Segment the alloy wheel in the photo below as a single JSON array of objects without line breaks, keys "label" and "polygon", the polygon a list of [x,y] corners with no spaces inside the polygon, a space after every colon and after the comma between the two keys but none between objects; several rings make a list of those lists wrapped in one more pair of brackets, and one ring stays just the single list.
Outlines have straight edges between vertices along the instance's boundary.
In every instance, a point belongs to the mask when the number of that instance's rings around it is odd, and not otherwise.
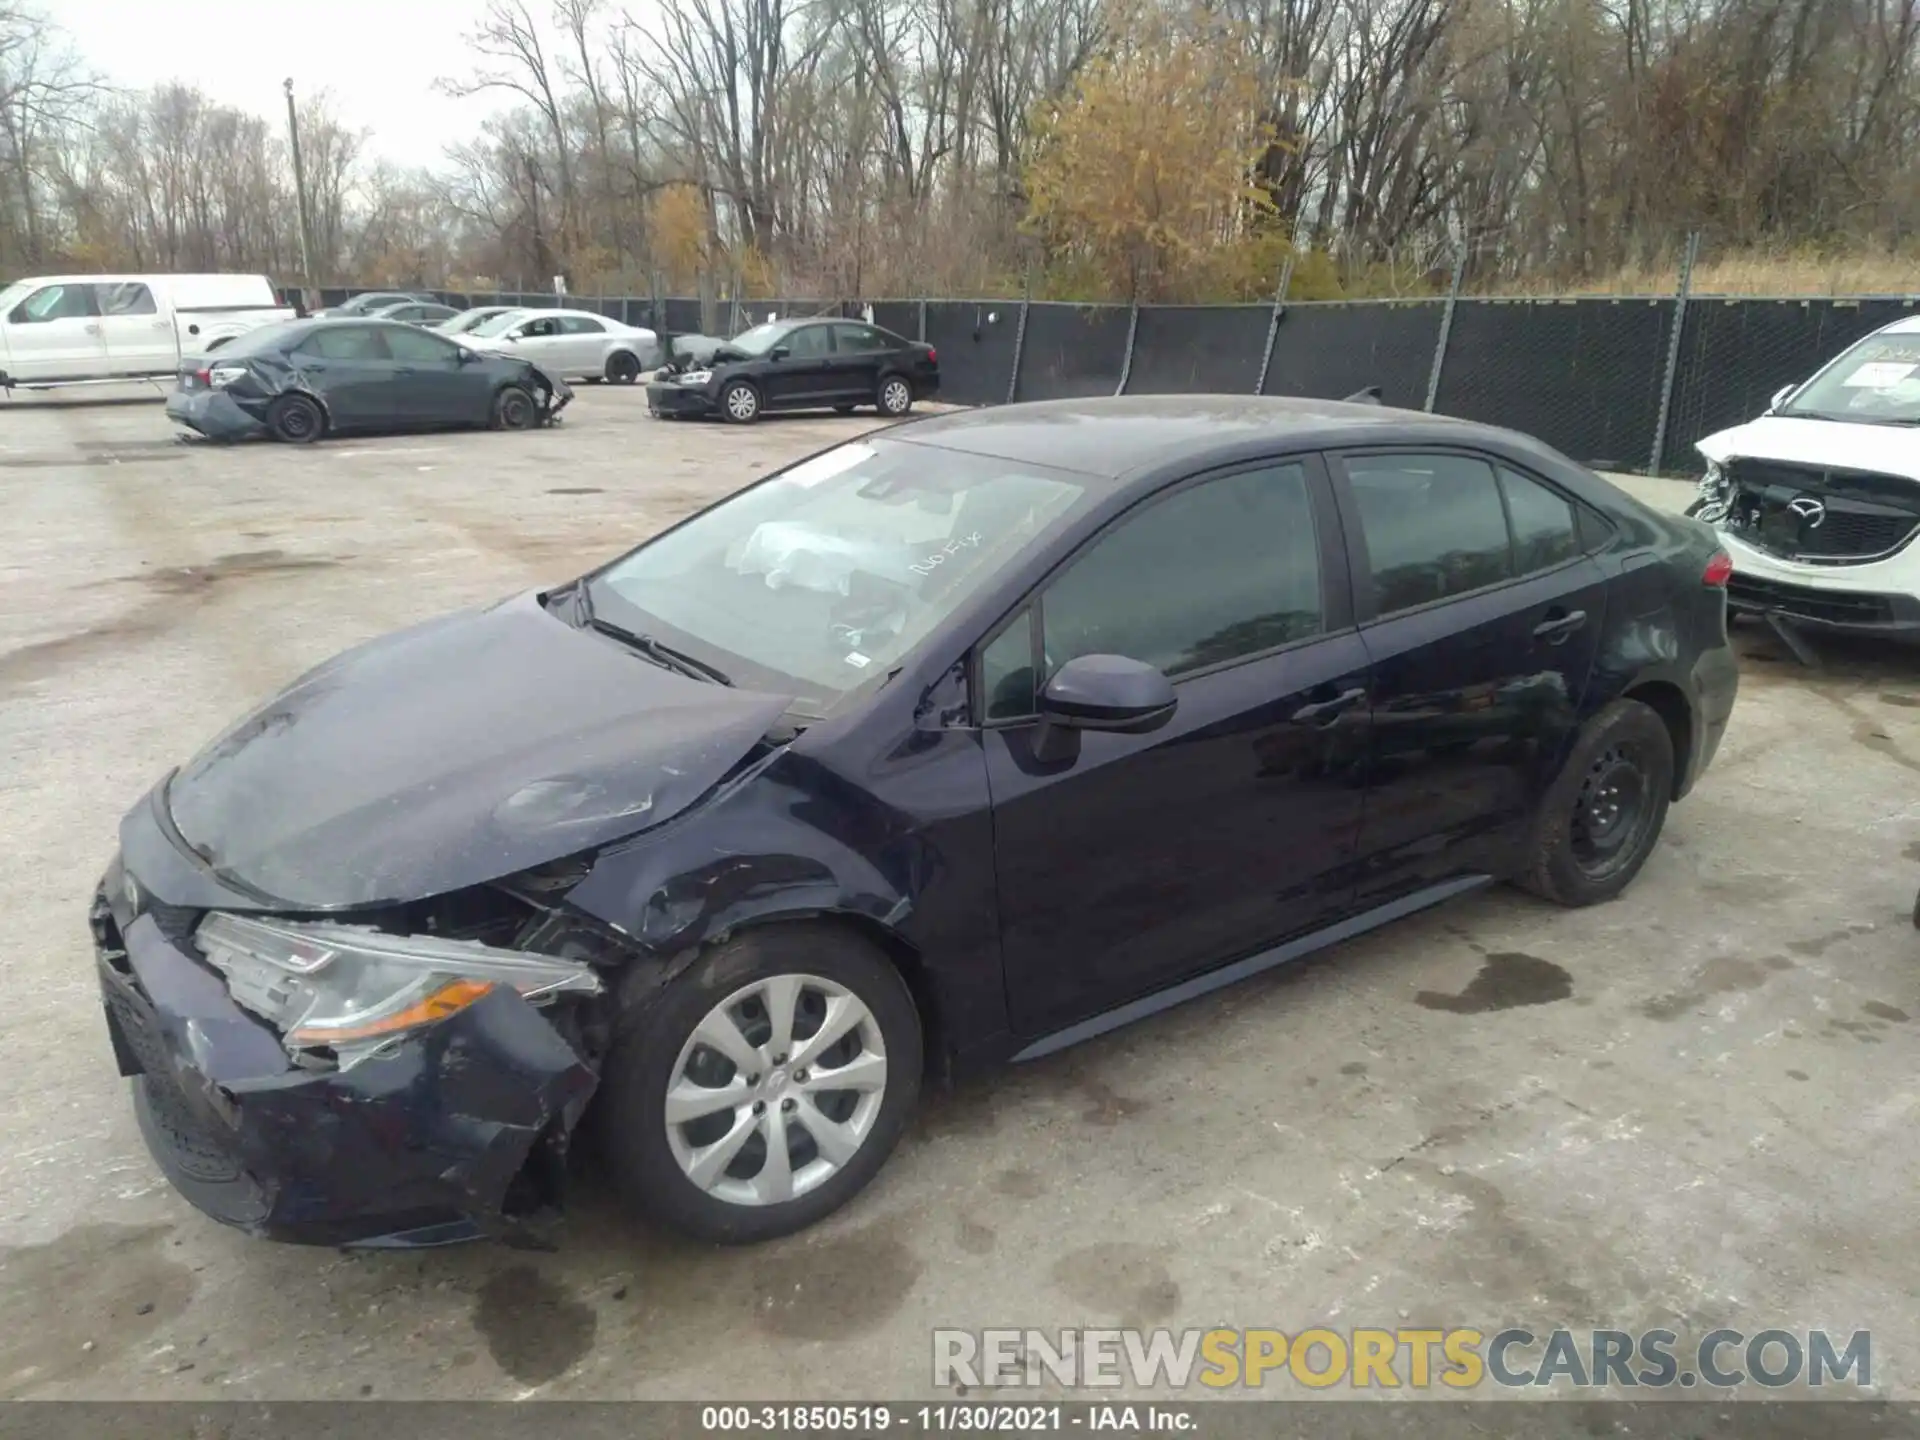
[{"label": "alloy wheel", "polygon": [[881,393],[881,406],[888,414],[895,415],[903,413],[907,410],[911,402],[911,393],[905,381],[895,378],[883,385]]},{"label": "alloy wheel", "polygon": [[725,405],[730,417],[737,421],[748,421],[755,417],[759,404],[757,395],[749,386],[739,385],[730,389],[725,396]]},{"label": "alloy wheel", "polygon": [[685,1176],[700,1190],[718,1200],[745,1206],[764,1206],[795,1199],[825,1183],[853,1160],[875,1128],[886,1092],[887,1058],[879,1023],[861,997],[834,981],[808,974],[780,974],[744,985],[708,1012],[684,1044],[670,1074],[662,1112],[671,1151]]}]

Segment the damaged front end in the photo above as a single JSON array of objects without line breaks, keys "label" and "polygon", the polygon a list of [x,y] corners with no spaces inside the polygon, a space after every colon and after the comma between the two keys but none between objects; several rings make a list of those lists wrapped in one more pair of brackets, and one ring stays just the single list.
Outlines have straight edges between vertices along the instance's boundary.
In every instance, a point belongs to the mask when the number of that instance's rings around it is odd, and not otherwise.
[{"label": "damaged front end", "polygon": [[488,1237],[523,1245],[548,1246],[562,1207],[569,1141],[596,1087],[607,1034],[599,1005],[605,971],[632,958],[619,936],[557,903],[576,873],[561,865],[427,902],[346,916],[292,920],[241,909],[187,910],[154,901],[118,858],[103,879],[90,914],[110,1038],[121,1073],[134,1080],[136,1119],[156,1161],[182,1195],[209,1216],[258,1236],[302,1243],[407,1249]]},{"label": "damaged front end", "polygon": [[568,383],[557,375],[551,375],[529,362],[527,366],[528,382],[538,404],[538,424],[549,425],[556,423],[560,413],[574,398],[575,392]]}]

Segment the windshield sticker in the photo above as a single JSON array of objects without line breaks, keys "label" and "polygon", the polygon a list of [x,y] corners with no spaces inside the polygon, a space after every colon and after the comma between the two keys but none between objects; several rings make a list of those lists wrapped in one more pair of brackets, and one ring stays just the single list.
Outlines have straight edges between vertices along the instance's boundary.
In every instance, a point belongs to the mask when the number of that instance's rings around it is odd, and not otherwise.
[{"label": "windshield sticker", "polygon": [[864,668],[872,663],[871,657],[856,651],[848,653],[844,658],[844,663],[857,668]]},{"label": "windshield sticker", "polygon": [[872,458],[877,452],[869,445],[855,443],[840,447],[801,463],[783,473],[779,479],[804,487],[812,487],[832,478]]},{"label": "windshield sticker", "polygon": [[1845,387],[1879,389],[1892,387],[1908,379],[1916,368],[1915,364],[1880,361],[1863,364],[1857,368],[1841,382]]},{"label": "windshield sticker", "polygon": [[945,563],[948,558],[979,546],[982,538],[981,533],[976,531],[949,541],[940,550],[909,567],[913,573],[923,576],[930,575],[936,568]]}]

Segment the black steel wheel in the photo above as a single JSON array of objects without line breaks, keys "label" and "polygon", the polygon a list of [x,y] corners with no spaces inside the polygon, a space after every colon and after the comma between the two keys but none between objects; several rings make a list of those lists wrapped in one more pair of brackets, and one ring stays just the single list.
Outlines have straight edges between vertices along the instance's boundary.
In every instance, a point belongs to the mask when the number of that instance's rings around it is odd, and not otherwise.
[{"label": "black steel wheel", "polygon": [[517,385],[509,385],[501,390],[495,399],[493,410],[493,427],[504,430],[525,430],[533,427],[537,419],[537,407],[533,397],[526,389]]},{"label": "black steel wheel", "polygon": [[1657,843],[1673,793],[1676,762],[1672,738],[1661,716],[1640,701],[1623,698],[1606,707],[1584,727],[1566,764],[1544,796],[1535,817],[1524,887],[1561,905],[1584,906],[1614,898],[1631,882]]},{"label": "black steel wheel", "polygon": [[306,444],[317,440],[324,433],[326,426],[324,413],[313,399],[303,394],[289,394],[281,397],[270,407],[267,418],[268,430],[277,439],[288,444]]}]

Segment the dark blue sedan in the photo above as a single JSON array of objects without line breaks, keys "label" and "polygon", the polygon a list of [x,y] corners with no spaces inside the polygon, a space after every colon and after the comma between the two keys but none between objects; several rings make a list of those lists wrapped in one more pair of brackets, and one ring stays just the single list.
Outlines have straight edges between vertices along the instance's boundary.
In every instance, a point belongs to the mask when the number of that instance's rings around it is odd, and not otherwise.
[{"label": "dark blue sedan", "polygon": [[1509,880],[1568,906],[1617,896],[1652,854],[1668,808],[1696,784],[1720,745],[1737,689],[1726,629],[1727,559],[1704,524],[1654,513],[1562,456],[1515,434],[1372,404],[1172,396],[1029,405],[940,416],[832,448],[734,494],[577,582],[422,624],[323,663],[165,778],[130,813],[90,914],[113,1047],[155,1159],[201,1209],[256,1233],[294,1240],[409,1245],[540,1230],[558,1212],[569,1141],[589,1128],[634,1208],[704,1238],[745,1242],[796,1230],[845,1204],[875,1175],[903,1131],[925,1080],[1044,1054],[1478,887]]}]

